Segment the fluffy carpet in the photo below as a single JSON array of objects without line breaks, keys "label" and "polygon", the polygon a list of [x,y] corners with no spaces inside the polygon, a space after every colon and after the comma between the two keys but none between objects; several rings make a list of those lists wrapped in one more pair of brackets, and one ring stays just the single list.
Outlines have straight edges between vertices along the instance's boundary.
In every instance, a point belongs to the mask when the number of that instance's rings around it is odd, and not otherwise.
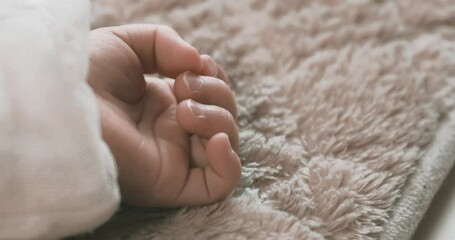
[{"label": "fluffy carpet", "polygon": [[211,206],[171,210],[123,208],[110,222],[83,238],[90,239],[334,239],[375,239],[381,237],[409,178],[413,173],[442,120],[446,118],[455,100],[455,5],[452,0],[403,0],[399,1],[361,0],[340,1],[332,0],[247,1],[151,0],[92,0],[93,27],[133,23],[155,23],[170,25],[202,53],[210,54],[226,69],[232,81],[239,108],[239,119],[243,173],[242,183],[228,200]]}]

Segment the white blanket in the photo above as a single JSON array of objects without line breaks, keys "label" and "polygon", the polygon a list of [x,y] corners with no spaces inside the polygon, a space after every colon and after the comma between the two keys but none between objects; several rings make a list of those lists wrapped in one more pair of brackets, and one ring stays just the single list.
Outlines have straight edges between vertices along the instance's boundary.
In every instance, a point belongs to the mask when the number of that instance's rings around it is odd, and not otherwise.
[{"label": "white blanket", "polygon": [[93,94],[85,81],[88,63],[89,3],[85,0],[1,0],[0,6],[0,239],[48,239],[57,238],[93,229],[109,218],[117,208],[119,197],[114,161],[107,147],[101,137],[96,102]]}]

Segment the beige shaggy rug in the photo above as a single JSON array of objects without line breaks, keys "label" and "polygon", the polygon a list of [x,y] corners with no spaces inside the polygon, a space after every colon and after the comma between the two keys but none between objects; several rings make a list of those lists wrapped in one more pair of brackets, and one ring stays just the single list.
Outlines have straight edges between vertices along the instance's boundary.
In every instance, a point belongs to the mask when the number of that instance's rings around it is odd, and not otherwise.
[{"label": "beige shaggy rug", "polygon": [[[275,0],[211,1],[189,0],[92,0],[93,27],[134,23],[156,23],[170,25],[201,52],[212,55],[228,72],[238,99],[243,181],[229,200],[211,206],[170,210],[160,209],[136,209],[125,207],[107,224],[82,238],[89,239],[376,239],[409,239],[427,206],[453,162],[451,155],[441,157],[441,152],[452,149],[448,143],[453,140],[453,118],[450,114],[455,98],[455,2],[451,0],[405,0],[397,1],[375,0]],[[441,125],[443,129],[439,142],[431,145]],[[446,149],[426,151],[435,145]]]}]

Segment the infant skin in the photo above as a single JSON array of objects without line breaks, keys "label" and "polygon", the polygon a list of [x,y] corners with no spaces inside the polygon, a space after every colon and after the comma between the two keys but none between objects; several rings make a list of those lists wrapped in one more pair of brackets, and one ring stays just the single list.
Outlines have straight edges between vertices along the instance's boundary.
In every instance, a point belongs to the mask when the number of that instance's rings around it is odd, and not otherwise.
[{"label": "infant skin", "polygon": [[[208,56],[199,54],[197,50],[181,39],[179,35],[169,27],[154,25],[127,25],[93,30],[90,36],[90,66],[88,82],[97,96],[101,117],[102,134],[116,161],[119,175],[119,184],[123,201],[128,204],[151,207],[171,207],[204,205],[225,199],[237,185],[240,177],[240,161],[237,153],[239,148],[238,131],[236,123],[236,106],[234,96],[229,86],[229,81],[223,69]],[[165,77],[161,78],[144,75],[156,73]]]}]

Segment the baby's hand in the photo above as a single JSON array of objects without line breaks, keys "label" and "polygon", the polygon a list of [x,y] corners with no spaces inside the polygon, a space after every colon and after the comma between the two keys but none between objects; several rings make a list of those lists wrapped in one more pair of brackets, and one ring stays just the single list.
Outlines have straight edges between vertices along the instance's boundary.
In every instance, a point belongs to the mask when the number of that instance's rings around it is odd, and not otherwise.
[{"label": "baby's hand", "polygon": [[[96,93],[100,108],[103,137],[109,146],[117,162],[120,188],[123,199],[126,203],[142,206],[160,206],[169,207],[203,205],[218,201],[226,197],[237,185],[240,175],[240,163],[238,155],[238,136],[235,99],[228,85],[228,79],[223,69],[208,56],[200,56],[196,49],[184,42],[175,31],[167,27],[152,25],[129,25],[125,26],[98,29],[91,32],[91,55],[88,82]],[[169,78],[163,79],[143,75],[156,73]]]}]

